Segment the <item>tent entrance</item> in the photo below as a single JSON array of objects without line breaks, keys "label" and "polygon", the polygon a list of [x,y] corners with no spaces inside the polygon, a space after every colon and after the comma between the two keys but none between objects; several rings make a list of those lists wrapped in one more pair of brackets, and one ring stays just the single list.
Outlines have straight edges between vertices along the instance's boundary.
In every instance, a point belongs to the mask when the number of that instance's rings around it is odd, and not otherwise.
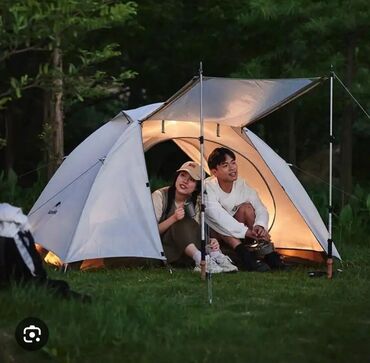
[{"label": "tent entrance", "polygon": [[[258,193],[269,211],[271,232],[276,248],[285,249],[287,255],[297,255],[298,252],[287,252],[291,251],[317,251],[318,257],[308,256],[305,252],[301,254],[303,258],[318,261],[322,261],[321,253],[325,251],[322,244],[327,238],[319,235],[324,233],[325,227],[320,219],[323,231],[315,231],[294,204],[282,185],[262,156],[261,150],[254,145],[256,139],[251,139],[251,135],[262,142],[257,136],[248,131],[242,134],[240,130],[225,125],[217,126],[209,123],[205,125],[205,160],[215,147],[224,146],[233,150],[237,156],[239,168],[239,175],[247,181]],[[143,124],[143,138],[144,150],[148,150],[158,143],[171,140],[193,160],[200,163],[198,124],[191,122],[166,121],[165,132],[161,132],[162,128],[162,123],[158,121],[152,121]],[[286,163],[273,152],[267,145],[263,144],[264,151],[276,155],[274,162],[283,164],[284,168],[289,169]],[[296,180],[294,187],[300,183]],[[301,187],[300,193],[305,190]],[[290,176],[294,174],[289,170]]]}]

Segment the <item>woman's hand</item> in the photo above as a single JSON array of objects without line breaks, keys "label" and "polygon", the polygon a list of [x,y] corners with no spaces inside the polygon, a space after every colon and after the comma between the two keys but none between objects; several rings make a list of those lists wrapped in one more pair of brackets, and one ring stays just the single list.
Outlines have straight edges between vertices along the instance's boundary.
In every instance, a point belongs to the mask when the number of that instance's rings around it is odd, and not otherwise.
[{"label": "woman's hand", "polygon": [[185,214],[185,211],[183,207],[181,206],[176,209],[174,214],[173,215],[173,216],[176,222],[177,221],[178,221],[184,218]]},{"label": "woman's hand", "polygon": [[185,214],[185,212],[183,206],[179,206],[172,215],[165,220],[163,222],[159,223],[159,231],[161,235],[168,230],[171,226],[172,225],[178,221],[184,218]]},{"label": "woman's hand", "polygon": [[211,238],[210,241],[209,245],[211,249],[212,252],[219,251],[219,243],[216,238]]}]

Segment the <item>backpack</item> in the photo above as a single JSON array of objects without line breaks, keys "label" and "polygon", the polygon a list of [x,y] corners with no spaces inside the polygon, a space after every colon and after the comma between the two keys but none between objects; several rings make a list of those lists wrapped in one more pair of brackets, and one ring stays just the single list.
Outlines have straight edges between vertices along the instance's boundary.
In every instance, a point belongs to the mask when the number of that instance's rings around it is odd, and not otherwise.
[{"label": "backpack", "polygon": [[13,283],[21,285],[32,283],[45,287],[57,296],[65,298],[74,298],[86,302],[90,302],[91,298],[87,295],[82,295],[71,290],[67,282],[62,280],[52,280],[47,277],[47,273],[43,265],[42,260],[36,249],[34,239],[31,233],[28,229],[27,217],[23,215],[20,209],[1,202],[0,207],[0,287],[8,287]]},{"label": "backpack", "polygon": [[33,267],[32,271],[26,263],[24,258],[19,251],[14,238],[4,237],[0,237],[0,285],[8,285],[13,280],[18,283],[21,282],[26,282],[35,279],[42,281],[46,281],[47,275],[45,269],[43,268],[41,259],[37,252],[32,235],[29,231],[24,232],[18,232],[19,238],[23,246],[25,256],[27,253],[29,261],[32,261]]}]

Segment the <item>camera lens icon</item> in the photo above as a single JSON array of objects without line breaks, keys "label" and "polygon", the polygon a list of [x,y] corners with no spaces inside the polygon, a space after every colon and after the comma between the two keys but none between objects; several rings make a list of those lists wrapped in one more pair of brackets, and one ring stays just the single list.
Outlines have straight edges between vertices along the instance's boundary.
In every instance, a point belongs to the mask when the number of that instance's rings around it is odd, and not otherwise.
[{"label": "camera lens icon", "polygon": [[49,335],[48,327],[41,319],[35,318],[30,317],[23,320],[19,323],[17,327],[15,332],[15,336],[16,340],[21,347],[27,350],[31,351],[40,349],[47,343]]},{"label": "camera lens icon", "polygon": [[38,327],[34,325],[29,325],[29,326],[23,329],[23,339],[25,343],[29,343],[40,342],[41,340],[41,329]]}]

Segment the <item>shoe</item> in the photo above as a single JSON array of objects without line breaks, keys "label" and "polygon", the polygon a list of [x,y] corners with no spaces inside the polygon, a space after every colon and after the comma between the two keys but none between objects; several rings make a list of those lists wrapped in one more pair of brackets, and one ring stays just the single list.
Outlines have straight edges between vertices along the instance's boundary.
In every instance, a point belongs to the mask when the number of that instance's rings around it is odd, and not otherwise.
[{"label": "shoe", "polygon": [[236,252],[241,262],[241,268],[242,270],[251,271],[262,272],[266,272],[270,271],[270,268],[267,264],[260,260],[256,258],[256,253],[252,252],[250,252],[246,246],[242,244],[240,244],[235,248],[235,252]]},{"label": "shoe", "polygon": [[264,256],[264,259],[271,269],[283,270],[287,269],[287,267],[282,260],[280,256],[277,252],[274,251],[274,252],[268,254]]},{"label": "shoe", "polygon": [[269,265],[264,262],[260,260],[257,260],[256,262],[255,271],[258,272],[267,272],[271,271],[271,267],[270,269]]},{"label": "shoe", "polygon": [[[216,274],[217,273],[222,273],[223,271],[223,269],[212,259],[207,255],[206,258],[206,273]],[[194,271],[197,272],[201,272],[201,267],[200,265],[196,265],[194,268]]]},{"label": "shoe", "polygon": [[238,270],[237,266],[235,266],[229,256],[220,253],[215,257],[210,258],[212,259],[221,267],[223,272],[227,273],[230,272],[237,272]]},{"label": "shoe", "polygon": [[240,267],[242,270],[251,271],[255,270],[255,266],[256,260],[254,254],[253,256],[251,252],[249,252],[246,246],[242,244],[239,244],[235,249],[235,251],[240,261]]}]

